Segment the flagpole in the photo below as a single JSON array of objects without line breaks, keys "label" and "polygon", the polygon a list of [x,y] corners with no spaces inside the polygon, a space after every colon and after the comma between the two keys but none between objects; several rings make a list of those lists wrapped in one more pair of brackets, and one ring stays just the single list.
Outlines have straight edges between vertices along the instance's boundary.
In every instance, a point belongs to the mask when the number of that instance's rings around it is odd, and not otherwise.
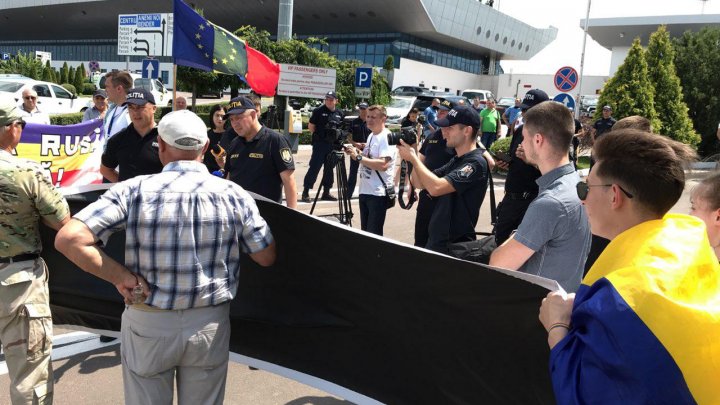
[{"label": "flagpole", "polygon": [[584,23],[584,33],[582,51],[580,65],[580,72],[578,80],[578,95],[576,101],[575,116],[578,120],[580,117],[580,102],[582,95],[582,90],[584,70],[584,66],[586,46],[588,27],[589,21],[589,17],[591,5],[591,0],[587,0],[587,6],[586,17]]},{"label": "flagpole", "polygon": [[173,88],[172,107],[171,105],[172,109],[171,111],[175,111],[175,102],[177,91],[177,66],[174,62],[173,65]]}]

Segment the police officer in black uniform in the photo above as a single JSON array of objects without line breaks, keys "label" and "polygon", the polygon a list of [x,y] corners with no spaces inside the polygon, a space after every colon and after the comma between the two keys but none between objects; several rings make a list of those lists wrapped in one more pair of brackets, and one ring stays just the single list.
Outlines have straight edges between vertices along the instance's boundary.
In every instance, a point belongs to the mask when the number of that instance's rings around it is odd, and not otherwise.
[{"label": "police officer in black uniform", "polygon": [[322,200],[333,201],[338,200],[329,193],[334,181],[333,174],[333,166],[326,163],[327,155],[333,151],[334,134],[330,131],[326,131],[327,124],[331,122],[338,126],[341,126],[344,117],[342,112],[336,108],[338,100],[335,91],[331,91],[326,94],[325,98],[324,105],[314,110],[309,121],[308,128],[312,134],[312,152],[308,170],[304,179],[304,188],[302,196],[302,202],[310,202],[309,191],[313,188],[321,167],[324,166],[321,187],[325,187],[322,196]]},{"label": "police officer in black uniform", "polygon": [[[352,121],[350,125],[351,137],[350,143],[356,148],[361,151],[364,149],[368,136],[371,134],[371,130],[367,127],[366,122],[368,103],[362,102],[358,105],[359,111],[359,116]],[[352,197],[356,185],[359,162],[352,159],[350,161],[350,168],[348,178],[348,195]]]},{"label": "police officer in black uniform", "polygon": [[[424,141],[419,151],[419,158],[429,170],[433,171],[446,165],[456,154],[454,148],[448,148],[440,127],[435,132],[431,133]],[[426,190],[421,190],[419,194],[415,224],[415,246],[426,247],[429,236],[428,228],[437,200],[430,196]],[[455,103],[448,100],[443,100],[439,106],[437,120],[444,119],[450,110],[455,107]]]},{"label": "police officer in black uniform", "polygon": [[[141,88],[128,89],[127,98],[123,106],[127,106],[132,123],[109,139],[101,158],[101,166],[100,170],[103,176],[111,182],[123,181],[139,175],[144,175],[160,173],[164,167],[159,158],[159,148],[157,140],[158,134],[154,116],[156,110],[155,99],[151,92]],[[119,171],[114,170],[117,166]]]},{"label": "police officer in black uniform", "polygon": [[[498,159],[497,163],[499,167],[507,168],[508,172],[505,183],[505,195],[497,210],[497,217],[494,231],[496,236],[496,242],[498,246],[505,242],[514,230],[518,228],[528,207],[537,195],[539,190],[536,181],[541,175],[540,171],[533,166],[527,164],[517,156],[517,150],[523,139],[522,130],[524,125],[520,125],[513,133],[509,154],[511,158],[509,164]],[[527,92],[520,107],[523,113],[536,105],[549,100],[548,94],[539,89],[534,89]]]},{"label": "police officer in black uniform", "polygon": [[233,129],[238,135],[232,142],[229,147],[224,165],[226,178],[240,185],[245,189],[277,202],[281,202],[283,188],[285,192],[286,203],[289,208],[296,208],[297,202],[297,192],[294,177],[294,162],[288,140],[282,135],[260,124],[259,117],[252,100],[243,96],[232,99],[225,117],[230,120]]}]

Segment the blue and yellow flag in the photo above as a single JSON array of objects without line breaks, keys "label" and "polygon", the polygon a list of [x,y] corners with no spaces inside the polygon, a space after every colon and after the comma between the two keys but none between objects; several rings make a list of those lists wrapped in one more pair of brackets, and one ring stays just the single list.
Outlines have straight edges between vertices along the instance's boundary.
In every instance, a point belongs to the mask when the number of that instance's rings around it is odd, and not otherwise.
[{"label": "blue and yellow flag", "polygon": [[626,231],[614,239],[594,264],[577,293],[572,315],[572,328],[568,336],[552,349],[550,362],[554,390],[559,404],[589,403],[616,404],[720,404],[720,266],[707,238],[704,224],[699,219],[684,215],[668,214],[662,220],[648,221]]},{"label": "blue and yellow flag", "polygon": [[215,25],[202,17],[181,0],[174,0],[173,60],[175,64],[225,74],[236,74],[244,77],[246,82],[259,94],[273,96],[279,79],[279,66],[265,55],[252,48],[242,40],[223,28]]}]

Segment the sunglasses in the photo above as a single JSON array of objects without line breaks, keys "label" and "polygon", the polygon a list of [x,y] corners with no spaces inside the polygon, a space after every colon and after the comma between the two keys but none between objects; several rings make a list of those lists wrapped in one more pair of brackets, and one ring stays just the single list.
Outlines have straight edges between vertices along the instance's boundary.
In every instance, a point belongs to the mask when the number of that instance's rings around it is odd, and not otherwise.
[{"label": "sunglasses", "polygon": [[37,100],[37,97],[31,96],[26,96],[24,97],[23,98],[23,99],[28,100]]},{"label": "sunglasses", "polygon": [[7,127],[14,125],[16,125],[16,124],[21,126],[21,129],[24,129],[26,125],[26,123],[25,121],[17,120],[19,121],[15,121],[5,124],[6,128]]},{"label": "sunglasses", "polygon": [[[614,184],[607,184],[589,185],[588,183],[581,181],[576,184],[576,190],[578,197],[581,201],[585,201],[589,192],[590,187],[610,187]],[[616,184],[625,195],[629,198],[633,198],[633,195],[625,190],[618,184]]]}]

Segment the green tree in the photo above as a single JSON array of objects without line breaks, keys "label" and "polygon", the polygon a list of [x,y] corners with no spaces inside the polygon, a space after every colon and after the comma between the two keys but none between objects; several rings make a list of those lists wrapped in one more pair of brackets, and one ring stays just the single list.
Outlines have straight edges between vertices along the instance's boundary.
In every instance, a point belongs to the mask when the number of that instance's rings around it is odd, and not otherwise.
[{"label": "green tree", "polygon": [[52,70],[51,68],[46,66],[43,69],[42,81],[50,82],[54,82],[53,79],[52,74]]},{"label": "green tree", "polygon": [[720,29],[706,27],[698,32],[686,32],[674,41],[675,57],[675,63],[684,95],[684,100],[689,108],[689,114],[695,129],[701,136],[702,140],[699,146],[699,153],[704,156],[720,152],[720,146],[716,137],[716,133],[720,116],[720,96],[718,92],[720,85]]},{"label": "green tree", "polygon": [[394,59],[393,55],[388,55],[385,61],[383,68],[384,69],[388,71],[390,71],[394,70]]},{"label": "green tree", "polygon": [[75,79],[75,68],[73,67],[69,67],[68,74],[68,78],[66,82],[66,83],[71,84],[73,84]]},{"label": "green tree", "polygon": [[43,68],[42,62],[36,58],[34,54],[26,54],[18,53],[16,56],[6,61],[0,62],[0,73],[15,74],[20,74],[39,81],[42,78]]},{"label": "green tree", "polygon": [[648,65],[649,78],[654,89],[654,102],[656,111],[661,124],[660,128],[653,128],[654,132],[668,136],[673,139],[694,146],[700,142],[700,137],[694,130],[688,114],[688,107],[684,101],[679,79],[677,75],[674,60],[674,51],[669,34],[665,26],[661,26],[656,32],[651,35],[646,53],[646,57]]},{"label": "green tree", "polygon": [[75,69],[75,74],[73,80],[71,84],[73,84],[79,92],[82,92],[83,86],[85,81],[84,68],[83,70],[82,65],[81,63],[77,69]]},{"label": "green tree", "polygon": [[61,84],[60,81],[60,77],[59,73],[56,69],[52,68],[51,69],[52,82],[56,83],[57,84]]},{"label": "green tree", "polygon": [[60,84],[68,83],[69,77],[69,70],[67,62],[64,62],[62,67],[60,71],[60,76],[59,78],[61,83]]},{"label": "green tree", "polygon": [[[615,74],[605,85],[598,101],[598,106],[609,105],[613,107],[613,115],[617,120],[628,116],[637,115],[643,116],[651,121],[653,128],[659,128],[660,124],[654,105],[654,90],[648,76],[648,67],[643,49],[637,37],[633,43],[623,63],[618,69]],[[601,108],[597,108],[595,115],[595,119],[601,118]]]},{"label": "green tree", "polygon": [[215,83],[219,75],[212,72],[203,71],[195,68],[183,66],[178,66],[177,71],[177,88],[193,92],[192,93],[192,100],[191,104],[193,109],[195,109],[196,101],[199,92],[203,90],[212,88],[213,83]]}]

